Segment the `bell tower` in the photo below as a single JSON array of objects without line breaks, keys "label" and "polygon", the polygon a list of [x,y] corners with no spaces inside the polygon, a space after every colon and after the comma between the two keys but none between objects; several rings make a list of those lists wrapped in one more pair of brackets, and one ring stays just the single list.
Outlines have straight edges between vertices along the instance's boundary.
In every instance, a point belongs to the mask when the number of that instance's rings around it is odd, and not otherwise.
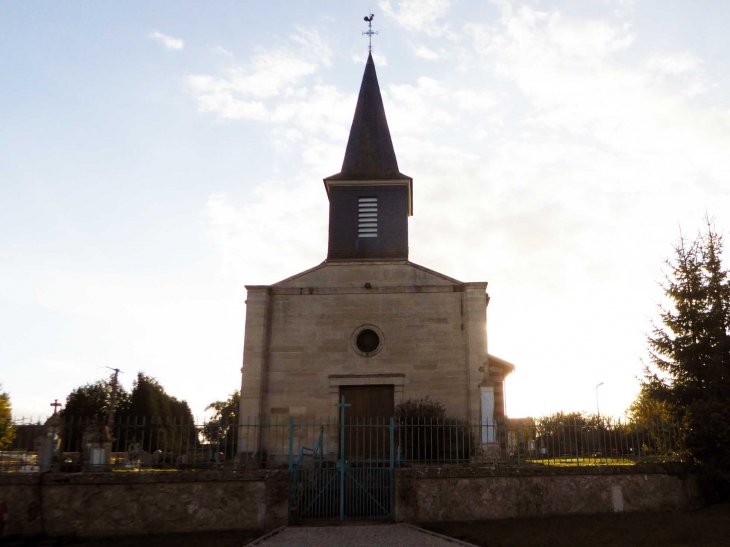
[{"label": "bell tower", "polygon": [[367,60],[341,172],[323,179],[330,203],[329,214],[328,261],[408,260],[408,218],[413,213],[412,194],[412,178],[400,173],[387,122],[372,55]]}]

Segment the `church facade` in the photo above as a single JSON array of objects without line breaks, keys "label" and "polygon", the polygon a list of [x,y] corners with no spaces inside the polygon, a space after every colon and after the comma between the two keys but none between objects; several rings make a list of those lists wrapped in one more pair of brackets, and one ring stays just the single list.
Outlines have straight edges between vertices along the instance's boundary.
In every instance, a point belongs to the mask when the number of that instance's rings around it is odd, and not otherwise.
[{"label": "church facade", "polygon": [[408,217],[413,214],[413,179],[399,171],[372,57],[368,58],[341,171],[323,180],[329,201],[329,237],[327,259],[318,266],[271,285],[248,286],[240,411],[241,419],[289,416],[311,419],[338,414],[335,405],[345,395],[350,417],[391,417],[398,403],[428,397],[445,405],[448,416],[476,423],[501,423],[504,418],[504,378],[515,366],[488,353],[486,282],[462,282],[408,261]]}]

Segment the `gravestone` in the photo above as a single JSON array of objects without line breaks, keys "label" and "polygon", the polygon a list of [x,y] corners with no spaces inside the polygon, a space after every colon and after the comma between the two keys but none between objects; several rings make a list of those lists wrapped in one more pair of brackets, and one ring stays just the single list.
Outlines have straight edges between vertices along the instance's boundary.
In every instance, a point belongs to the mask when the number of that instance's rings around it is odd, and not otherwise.
[{"label": "gravestone", "polygon": [[111,451],[113,439],[107,426],[99,425],[91,425],[84,430],[82,441],[82,458],[84,470],[88,471],[103,470],[107,468],[111,465]]},{"label": "gravestone", "polygon": [[54,413],[44,424],[44,433],[38,440],[38,452],[37,465],[39,472],[47,472],[52,470],[54,463],[62,462],[61,443],[60,433],[61,431],[61,421],[59,415]]}]

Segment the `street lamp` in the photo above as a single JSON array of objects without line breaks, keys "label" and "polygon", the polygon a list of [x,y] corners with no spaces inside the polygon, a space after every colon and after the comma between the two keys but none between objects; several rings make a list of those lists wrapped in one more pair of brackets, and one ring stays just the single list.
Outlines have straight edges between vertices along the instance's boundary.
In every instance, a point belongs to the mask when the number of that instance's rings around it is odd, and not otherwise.
[{"label": "street lamp", "polygon": [[603,385],[604,385],[604,382],[600,382],[600,383],[596,385],[596,398],[597,412],[597,416],[600,420],[599,400],[598,397],[598,388]]}]

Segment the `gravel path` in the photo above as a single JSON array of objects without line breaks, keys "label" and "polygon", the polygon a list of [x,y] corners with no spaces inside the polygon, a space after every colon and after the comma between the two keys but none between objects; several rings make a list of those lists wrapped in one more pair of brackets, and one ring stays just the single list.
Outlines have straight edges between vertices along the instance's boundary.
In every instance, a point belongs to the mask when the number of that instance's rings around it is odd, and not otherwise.
[{"label": "gravel path", "polygon": [[473,546],[467,543],[429,532],[420,528],[401,524],[387,524],[383,525],[364,525],[321,527],[288,527],[277,533],[262,540],[253,541],[249,546],[264,547],[418,547],[442,547]]}]

